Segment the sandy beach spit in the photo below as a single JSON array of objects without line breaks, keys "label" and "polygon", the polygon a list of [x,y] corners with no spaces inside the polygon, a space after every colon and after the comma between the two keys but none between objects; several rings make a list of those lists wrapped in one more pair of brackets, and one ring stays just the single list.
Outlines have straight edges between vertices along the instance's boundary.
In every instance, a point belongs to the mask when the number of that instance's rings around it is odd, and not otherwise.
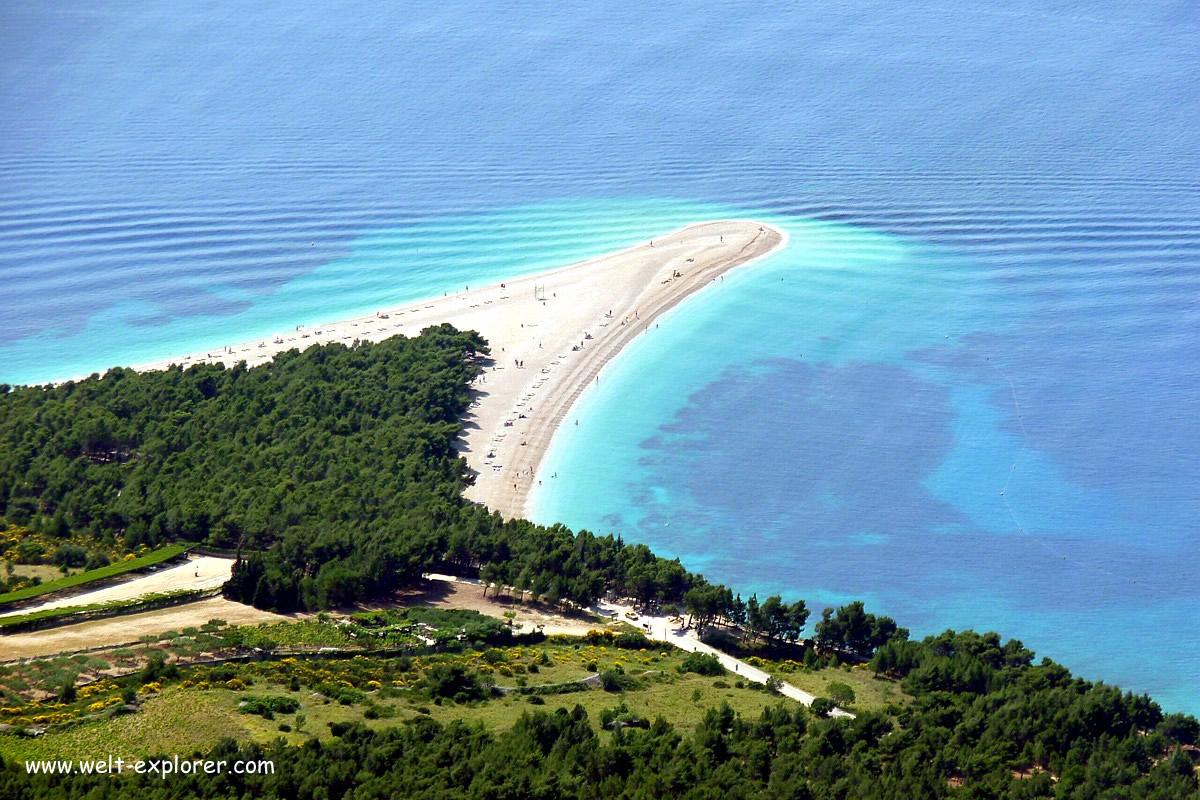
[{"label": "sandy beach spit", "polygon": [[322,326],[299,326],[267,339],[134,367],[147,370],[209,362],[264,364],[278,352],[332,342],[377,341],[399,334],[414,336],[428,326],[449,322],[461,330],[478,330],[491,345],[493,362],[473,382],[473,399],[458,447],[476,478],[465,496],[511,518],[525,515],[530,488],[553,477],[539,474],[539,467],[556,430],[584,390],[600,379],[602,368],[638,335],[653,335],[661,315],[698,290],[720,284],[723,274],[780,248],[786,241],[785,233],[767,224],[746,220],[723,220],[689,225],[621,251],[562,268],[483,287],[466,286],[454,293]]}]

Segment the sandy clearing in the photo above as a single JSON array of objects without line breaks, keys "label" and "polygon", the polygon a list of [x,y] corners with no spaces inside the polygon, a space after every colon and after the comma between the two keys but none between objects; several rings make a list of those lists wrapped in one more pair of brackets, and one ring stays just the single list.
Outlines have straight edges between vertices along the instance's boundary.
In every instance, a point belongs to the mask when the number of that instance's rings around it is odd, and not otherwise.
[{"label": "sandy clearing", "polygon": [[507,595],[495,597],[489,593],[485,598],[483,586],[476,581],[445,576],[430,576],[432,580],[427,580],[402,595],[393,606],[404,607],[428,607],[459,610],[471,610],[505,621],[504,612],[515,611],[514,628],[517,632],[529,632],[539,629],[547,635],[562,634],[580,636],[591,630],[604,629],[609,626],[605,621],[582,616],[568,616],[543,606],[523,603]]},{"label": "sandy clearing", "polygon": [[264,611],[219,597],[215,597],[176,607],[25,633],[0,636],[0,660],[36,657],[103,647],[115,647],[135,643],[144,635],[202,625],[212,619],[221,619],[233,625],[244,625],[272,622],[294,621],[294,618]]},{"label": "sandy clearing", "polygon": [[191,558],[185,563],[169,567],[160,567],[157,571],[117,584],[44,603],[36,606],[26,607],[0,614],[0,618],[7,616],[30,613],[42,610],[133,599],[144,595],[190,589],[206,589],[220,587],[230,578],[234,559],[203,556]]}]

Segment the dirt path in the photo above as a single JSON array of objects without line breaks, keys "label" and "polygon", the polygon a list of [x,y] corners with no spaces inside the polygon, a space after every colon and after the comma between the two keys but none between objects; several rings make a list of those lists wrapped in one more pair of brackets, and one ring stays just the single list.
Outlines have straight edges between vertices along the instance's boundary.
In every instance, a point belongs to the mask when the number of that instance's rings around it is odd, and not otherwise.
[{"label": "dirt path", "polygon": [[[668,642],[686,651],[703,653],[715,656],[725,668],[739,677],[764,685],[770,677],[768,673],[698,640],[691,628],[682,628],[664,616],[638,615],[637,623],[652,638]],[[782,683],[779,690],[781,694],[808,706],[815,700],[815,696],[787,683]],[[633,607],[602,601],[597,605],[601,610],[616,613],[620,619],[633,612]],[[853,717],[854,715],[839,708],[834,708],[830,716]]]}]

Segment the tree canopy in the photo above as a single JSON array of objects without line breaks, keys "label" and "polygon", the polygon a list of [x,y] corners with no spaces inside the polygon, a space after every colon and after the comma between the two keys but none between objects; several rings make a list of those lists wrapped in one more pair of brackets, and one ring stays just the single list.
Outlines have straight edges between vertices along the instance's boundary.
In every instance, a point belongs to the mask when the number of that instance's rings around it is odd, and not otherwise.
[{"label": "tree canopy", "polygon": [[[554,601],[588,605],[608,591],[646,603],[683,603],[699,627],[734,624],[771,643],[796,642],[810,618],[806,603],[739,595],[621,538],[503,518],[461,498],[470,474],[452,446],[469,402],[468,384],[487,349],[481,337],[442,326],[376,344],[330,345],[285,353],[261,368],[200,365],[141,374],[121,369],[57,387],[26,387],[0,393],[0,509],[8,519],[61,541],[55,558],[73,564],[89,551],[67,544],[82,537],[130,547],[176,539],[246,550],[225,590],[229,597],[271,609],[322,608],[385,595],[434,566],[478,572],[500,592],[509,587]],[[1066,669],[994,634],[948,632],[917,643],[893,620],[852,603],[824,611],[814,630],[818,647],[900,681],[915,702],[848,720],[820,718],[799,707],[771,709],[756,721],[739,719],[727,707],[712,709],[695,732],[677,731],[663,719],[646,728],[617,726],[607,740],[595,732],[581,709],[527,715],[510,731],[495,735],[476,725],[419,720],[384,732],[341,723],[332,742],[312,740],[302,747],[221,742],[209,758],[268,758],[276,764],[274,775],[179,779],[27,775],[21,765],[0,764],[0,797],[509,797],[878,798],[1196,797],[1197,785],[1189,750],[1200,735],[1195,718],[1164,714],[1150,699],[1074,678]],[[467,676],[447,670],[433,677],[429,691],[477,694]]]},{"label": "tree canopy", "polygon": [[[1030,663],[1032,655],[1018,642],[1002,643],[994,634],[948,633],[911,643],[921,665],[939,669],[940,681],[904,679],[915,701],[885,712],[863,712],[853,719],[826,718],[797,704],[769,707],[756,720],[739,717],[727,705],[709,709],[694,730],[678,729],[663,717],[648,725],[612,726],[612,732],[597,732],[581,706],[524,714],[509,731],[492,732],[468,718],[446,724],[419,717],[387,729],[371,730],[359,724],[330,723],[334,739],[310,739],[303,745],[220,742],[204,757],[215,760],[272,761],[273,774],[186,776],[29,775],[23,764],[0,765],[0,798],[105,797],[142,799],[240,797],[273,798],[556,798],[655,800],[666,797],[762,800],[845,798],[970,798],[1003,800],[1121,798],[1128,800],[1185,800],[1200,797],[1192,760],[1181,746],[1196,735],[1193,717],[1166,716],[1148,699],[1077,679],[1054,662]],[[430,691],[469,698],[480,690],[469,674],[444,668],[432,677]],[[956,692],[942,687],[970,683],[981,677],[977,690]]]}]

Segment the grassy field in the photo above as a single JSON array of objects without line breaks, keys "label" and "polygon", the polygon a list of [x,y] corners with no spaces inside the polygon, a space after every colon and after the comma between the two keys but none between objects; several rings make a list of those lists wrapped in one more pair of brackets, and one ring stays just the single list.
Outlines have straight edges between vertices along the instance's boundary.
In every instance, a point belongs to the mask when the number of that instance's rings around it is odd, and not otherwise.
[{"label": "grassy field", "polygon": [[856,696],[853,708],[861,710],[881,710],[889,704],[903,705],[910,699],[901,689],[897,681],[883,678],[876,678],[872,672],[864,666],[852,668],[825,668],[809,672],[799,671],[783,672],[769,663],[763,668],[794,686],[817,696],[829,696],[828,685],[833,682],[838,682],[851,686]]},{"label": "grassy field", "polygon": [[139,712],[99,721],[91,721],[52,731],[38,738],[0,737],[0,754],[9,759],[20,760],[39,758],[99,758],[111,754],[115,757],[129,758],[161,753],[184,754],[209,747],[222,736],[246,737],[253,733],[244,725],[251,718],[237,712],[233,692],[204,692],[168,687],[160,694],[146,700]]},{"label": "grassy field", "polygon": [[93,570],[82,572],[59,579],[0,595],[0,607],[16,602],[30,599],[51,592],[74,587],[158,564],[185,553],[189,546],[176,544],[164,547],[137,558],[118,562]]},{"label": "grassy field", "polygon": [[[39,578],[44,582],[61,579],[63,575],[59,567],[51,564],[22,564],[4,559],[0,559],[0,574],[7,574],[8,565],[11,564],[14,574],[26,576],[30,578]],[[78,573],[81,569],[68,569],[68,575]]]},{"label": "grassy field", "polygon": [[[145,700],[139,713],[48,730],[42,737],[28,739],[0,735],[0,754],[10,758],[86,758],[102,752],[133,759],[156,753],[187,753],[210,745],[223,736],[267,742],[279,736],[298,744],[310,736],[330,737],[329,722],[359,721],[373,728],[385,728],[425,714],[443,723],[461,718],[498,731],[510,728],[525,711],[583,707],[598,731],[602,712],[624,703],[629,711],[651,720],[662,717],[684,732],[693,729],[709,708],[726,703],[745,718],[754,719],[767,707],[792,702],[749,684],[739,687],[736,675],[702,676],[676,670],[687,654],[674,650],[622,650],[597,643],[552,641],[542,645],[469,652],[413,660],[419,670],[441,660],[464,664],[493,676],[497,685],[515,690],[502,697],[460,705],[448,699],[438,703],[411,690],[386,686],[365,693],[366,699],[346,706],[306,687],[289,688],[289,677],[308,669],[322,669],[352,678],[354,669],[371,669],[374,660],[358,658],[341,661],[280,662],[239,667],[239,675],[250,675],[254,683],[241,690],[214,683],[210,688],[172,684]],[[619,666],[633,683],[623,692],[607,692],[600,688],[543,696],[544,704],[534,704],[516,689],[573,682]],[[301,703],[296,715],[279,713],[271,720],[237,711],[238,703],[247,697],[289,696]],[[834,669],[829,677],[849,683],[846,674]],[[305,717],[303,731],[296,731],[298,713]],[[805,677],[824,680],[820,672]],[[282,733],[280,725],[288,725],[293,730]]]}]

